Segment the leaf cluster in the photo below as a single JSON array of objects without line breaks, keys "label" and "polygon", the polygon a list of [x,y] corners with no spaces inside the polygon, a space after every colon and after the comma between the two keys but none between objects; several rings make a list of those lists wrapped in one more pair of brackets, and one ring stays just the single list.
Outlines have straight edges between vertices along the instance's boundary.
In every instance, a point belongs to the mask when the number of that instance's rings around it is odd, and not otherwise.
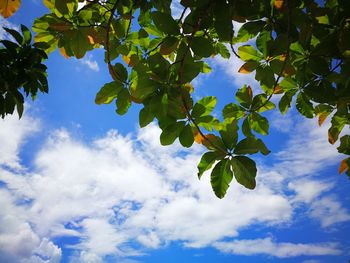
[{"label": "leaf cluster", "polygon": [[[317,1],[311,0],[255,0],[251,1],[235,0],[181,0],[182,12],[180,18],[174,18],[171,13],[171,0],[162,1],[96,0],[86,1],[82,8],[78,9],[79,0],[43,0],[50,12],[34,21],[35,42],[44,42],[48,45],[44,50],[48,53],[58,48],[63,56],[81,58],[91,49],[103,47],[105,51],[105,59],[112,81],[104,85],[97,94],[95,100],[97,104],[115,103],[117,114],[125,114],[133,103],[142,105],[139,116],[140,127],[144,127],[153,121],[157,122],[162,131],[160,141],[162,145],[171,145],[177,138],[183,147],[191,147],[195,141],[207,149],[198,166],[199,176],[211,168],[211,183],[215,194],[220,198],[224,196],[233,178],[240,184],[250,189],[255,188],[257,170],[254,161],[245,155],[258,154],[268,155],[269,151],[260,137],[269,134],[269,122],[264,112],[277,109],[284,115],[293,105],[300,114],[307,118],[317,117],[320,125],[328,118],[331,124],[328,134],[329,142],[334,145],[344,128],[350,128],[350,5],[344,0]],[[235,87],[236,91],[231,103],[224,106],[220,115],[216,108],[217,98],[211,95],[194,101],[192,81],[201,74],[206,74],[212,71],[207,61],[217,56],[227,59],[240,59],[244,63],[237,71],[243,74],[252,74],[260,85],[260,90],[253,93],[249,83],[240,88]],[[349,155],[349,135],[342,135],[338,152]],[[339,172],[350,174],[348,157],[341,162]],[[234,31],[233,23],[243,24],[238,31]],[[272,102],[272,97],[277,97],[277,103]]]}]

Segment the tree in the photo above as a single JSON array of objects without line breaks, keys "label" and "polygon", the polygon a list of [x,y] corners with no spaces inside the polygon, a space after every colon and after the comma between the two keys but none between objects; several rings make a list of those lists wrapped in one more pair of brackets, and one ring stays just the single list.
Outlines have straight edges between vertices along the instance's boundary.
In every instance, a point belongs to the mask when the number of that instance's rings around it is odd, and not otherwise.
[{"label": "tree", "polygon": [[[14,57],[28,49],[43,49],[47,54],[58,48],[63,56],[81,58],[90,50],[104,46],[105,58],[112,80],[101,88],[96,97],[96,104],[116,103],[116,113],[123,115],[133,103],[144,105],[139,114],[140,127],[144,127],[156,119],[162,131],[160,141],[162,145],[170,145],[178,138],[183,147],[190,147],[195,141],[207,148],[198,165],[198,177],[213,167],[211,174],[211,185],[217,197],[223,198],[233,178],[248,189],[255,189],[256,166],[254,161],[246,156],[260,152],[265,156],[270,152],[260,137],[269,133],[269,123],[263,112],[275,109],[276,105],[270,100],[274,95],[280,94],[278,109],[284,115],[292,105],[306,118],[317,117],[320,125],[329,117],[332,123],[327,135],[331,144],[335,143],[344,127],[350,127],[350,6],[346,0],[315,1],[311,0],[255,0],[251,1],[237,0],[180,0],[183,10],[179,20],[171,16],[171,0],[134,1],[128,0],[62,0],[43,0],[50,13],[36,19],[32,27],[36,44],[30,46],[29,31],[22,27],[23,37],[15,31],[7,29],[18,43],[2,40],[1,58],[2,68],[7,68],[19,75],[21,65],[2,59],[12,52]],[[211,114],[218,100],[213,96],[205,97],[195,102],[192,97],[194,87],[190,84],[197,76],[212,71],[206,61],[217,55],[229,60],[231,53],[245,62],[238,71],[243,74],[255,74],[255,78],[260,84],[261,92],[254,95],[248,83],[236,91],[236,100],[223,108],[221,118],[216,118]],[[1,114],[12,113],[16,104],[18,112],[22,112],[23,98],[19,98],[18,91],[22,84],[26,94],[36,94],[35,86],[45,93],[47,86],[42,74],[44,68],[39,66],[40,75],[25,74],[22,82],[14,83],[1,75]],[[19,5],[20,0],[2,1],[0,12],[6,17],[11,15]],[[350,155],[350,135],[342,135],[338,152]],[[340,165],[339,172],[350,176],[350,158],[345,158]],[[243,23],[238,32],[234,32],[233,22]],[[41,54],[36,61],[46,58],[40,51],[34,51]],[[124,63],[114,63],[119,56]],[[238,50],[233,46],[239,44]]]}]

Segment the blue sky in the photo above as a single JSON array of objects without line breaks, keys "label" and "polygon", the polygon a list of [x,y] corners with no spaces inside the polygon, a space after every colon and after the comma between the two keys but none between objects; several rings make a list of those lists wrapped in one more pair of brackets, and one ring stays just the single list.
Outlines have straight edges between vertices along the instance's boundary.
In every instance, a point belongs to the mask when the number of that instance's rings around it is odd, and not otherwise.
[{"label": "blue sky", "polygon": [[[284,118],[277,112],[270,113],[271,126],[270,135],[263,139],[272,151],[268,157],[254,156],[258,164],[258,187],[253,191],[247,190],[233,182],[226,197],[222,200],[217,199],[211,191],[208,173],[199,181],[196,175],[196,165],[204,149],[197,145],[185,150],[177,143],[167,147],[160,146],[159,137],[160,131],[154,123],[141,130],[138,126],[138,106],[132,107],[128,114],[122,117],[115,114],[113,105],[94,105],[95,94],[104,83],[111,81],[104,63],[102,50],[96,50],[80,60],[72,59],[66,60],[57,52],[52,53],[48,61],[50,90],[48,95],[40,94],[34,103],[27,101],[25,116],[19,121],[16,115],[7,117],[1,122],[0,137],[0,262],[80,262],[84,263],[113,262],[285,262],[307,263],[346,262],[350,259],[350,198],[350,182],[346,176],[338,176],[337,167],[342,158],[327,140],[327,124],[318,128],[316,120],[304,120],[292,109]],[[209,62],[214,71],[207,76],[202,76],[193,83],[196,90],[195,97],[215,94],[219,99],[218,111],[234,97],[234,89],[248,82],[257,90],[252,76],[236,73],[241,63],[233,58],[229,61],[217,58]],[[2,25],[15,27],[22,23],[30,26],[35,18],[44,13],[45,9],[39,1],[23,1],[21,9],[9,20],[0,19]]]}]

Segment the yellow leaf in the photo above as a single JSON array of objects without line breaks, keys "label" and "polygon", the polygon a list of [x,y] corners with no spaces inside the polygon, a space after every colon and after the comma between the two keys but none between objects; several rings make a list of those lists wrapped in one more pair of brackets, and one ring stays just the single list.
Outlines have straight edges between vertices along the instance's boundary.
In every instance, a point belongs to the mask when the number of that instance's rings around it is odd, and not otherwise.
[{"label": "yellow leaf", "polygon": [[5,18],[7,18],[11,16],[17,11],[20,6],[21,2],[20,0],[0,0],[0,14]]},{"label": "yellow leaf", "polygon": [[333,136],[328,130],[328,140],[330,144],[334,144],[336,140],[335,141],[335,137],[334,139]]},{"label": "yellow leaf", "polygon": [[247,91],[250,98],[254,97],[253,96],[252,88],[249,86],[247,86]]},{"label": "yellow leaf", "polygon": [[282,94],[283,92],[282,88],[278,85],[274,88],[273,94]]},{"label": "yellow leaf", "polygon": [[59,47],[59,51],[62,56],[67,59],[69,59],[69,56],[67,54],[65,49],[63,48],[65,47],[61,47],[60,49]]},{"label": "yellow leaf", "polygon": [[274,5],[274,7],[278,10],[282,9],[283,5],[283,2],[285,1],[281,0],[275,0]]},{"label": "yellow leaf", "polygon": [[201,144],[202,144],[205,139],[198,131],[197,129],[195,132],[195,134],[194,139],[196,143]]},{"label": "yellow leaf", "polygon": [[186,83],[183,85],[183,89],[184,88],[190,93],[192,93],[194,90],[194,88],[191,83]]},{"label": "yellow leaf", "polygon": [[122,58],[125,63],[130,67],[132,67],[136,65],[139,61],[139,59],[137,55],[133,54],[134,55],[128,56],[123,55]]},{"label": "yellow leaf", "polygon": [[320,113],[318,117],[319,117],[318,119],[318,123],[320,127],[324,122],[328,116],[330,114],[327,112],[323,112],[325,113]]},{"label": "yellow leaf", "polygon": [[345,172],[345,171],[349,169],[347,162],[347,159],[345,159],[341,161],[339,169],[339,174],[341,174]]},{"label": "yellow leaf", "polygon": [[237,71],[240,73],[244,74],[248,74],[254,71],[258,65],[256,64],[258,63],[254,62],[249,61],[245,63],[240,67],[241,68]]}]

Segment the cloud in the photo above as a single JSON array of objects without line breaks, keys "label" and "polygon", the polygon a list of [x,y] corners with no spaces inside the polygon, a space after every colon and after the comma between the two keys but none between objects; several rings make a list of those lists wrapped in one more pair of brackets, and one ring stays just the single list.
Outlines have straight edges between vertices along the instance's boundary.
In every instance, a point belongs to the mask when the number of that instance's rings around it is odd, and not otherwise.
[{"label": "cloud", "polygon": [[29,138],[31,134],[37,132],[40,126],[38,120],[28,117],[29,118],[24,118],[20,121],[18,121],[18,117],[14,114],[6,117],[6,120],[0,118],[0,123],[1,127],[0,132],[0,143],[1,147],[0,156],[0,166],[6,166],[12,169],[21,169],[22,165],[20,164],[19,153],[21,147],[27,138]]},{"label": "cloud", "polygon": [[[336,214],[335,208],[344,214],[337,219],[320,225],[327,227],[334,223],[347,221],[347,211],[336,198],[324,194],[332,187],[325,182],[316,183],[314,178],[307,178],[303,181],[297,177],[292,180],[291,173],[299,170],[285,169],[285,163],[301,159],[296,154],[303,155],[300,147],[292,148],[288,141],[286,145],[295,155],[292,159],[283,152],[276,155],[280,160],[280,165],[259,165],[258,186],[253,192],[233,182],[225,199],[219,200],[213,194],[210,185],[210,179],[207,174],[199,181],[196,176],[196,168],[201,152],[199,146],[184,150],[178,143],[168,148],[159,145],[159,129],[152,124],[135,135],[123,136],[113,129],[104,136],[87,142],[74,137],[65,129],[54,130],[38,152],[33,153],[33,168],[12,170],[5,166],[0,169],[0,180],[5,186],[0,189],[1,204],[0,217],[0,255],[19,260],[31,260],[37,257],[55,262],[61,257],[62,252],[55,240],[62,237],[72,237],[77,241],[68,247],[75,251],[71,262],[102,262],[106,256],[120,259],[130,256],[140,256],[150,249],[156,249],[172,242],[179,242],[185,247],[199,248],[211,246],[228,253],[249,253],[238,249],[258,240],[220,241],[229,238],[239,238],[241,230],[257,225],[278,227],[282,224],[292,224],[297,203],[309,204],[311,217],[318,220],[329,212]],[[258,239],[265,247],[251,253],[261,253],[281,257],[304,255],[335,255],[340,253],[340,248],[334,243],[309,244],[275,243],[269,238]],[[40,122],[27,116],[20,121],[10,118],[3,122],[6,132],[0,134],[0,141],[13,141],[6,154],[3,163],[11,163],[20,166],[19,152],[27,136],[38,130],[39,125],[34,125],[35,129],[27,127]],[[299,186],[303,184],[321,189],[307,193]],[[302,130],[303,136],[311,139],[319,134]],[[295,194],[286,195],[283,186],[287,179],[289,189]],[[319,210],[316,203],[328,207],[328,211]],[[292,136],[291,140],[298,143],[299,137]],[[324,167],[315,157],[311,160]],[[310,147],[306,141],[303,147]],[[324,155],[316,155],[323,160]],[[321,168],[312,166],[315,171]]]},{"label": "cloud", "polygon": [[19,29],[18,25],[14,24],[10,22],[7,19],[3,18],[0,14],[0,39],[7,39],[13,41],[15,39],[2,28],[5,27],[16,30],[18,31]]},{"label": "cloud", "polygon": [[87,67],[93,71],[98,72],[100,71],[99,66],[96,60],[94,60],[92,55],[91,54],[87,54],[85,57],[79,60],[80,63],[87,66]]},{"label": "cloud", "polygon": [[278,243],[275,242],[269,237],[263,239],[241,240],[235,240],[231,242],[217,242],[213,245],[220,250],[227,253],[242,255],[253,255],[262,254],[271,255],[279,258],[283,258],[301,256],[307,256],[314,255],[312,256],[333,255],[337,255],[341,254],[341,250],[338,248],[338,244],[334,243],[330,243],[308,244],[296,243],[298,244],[284,242]]}]

